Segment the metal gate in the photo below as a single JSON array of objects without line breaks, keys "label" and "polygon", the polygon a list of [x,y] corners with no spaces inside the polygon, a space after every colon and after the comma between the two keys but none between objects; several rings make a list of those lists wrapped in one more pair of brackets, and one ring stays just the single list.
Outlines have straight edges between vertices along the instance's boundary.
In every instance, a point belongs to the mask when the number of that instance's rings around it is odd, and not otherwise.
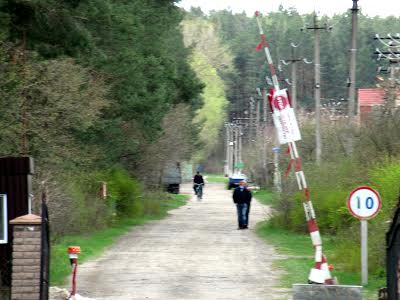
[{"label": "metal gate", "polygon": [[50,259],[50,242],[49,221],[48,210],[46,200],[46,194],[44,191],[42,194],[42,219],[41,242],[41,258],[40,281],[40,300],[49,300],[49,281]]},{"label": "metal gate", "polygon": [[388,299],[393,300],[400,300],[400,196],[398,206],[390,228],[386,235],[387,249],[387,295]]}]

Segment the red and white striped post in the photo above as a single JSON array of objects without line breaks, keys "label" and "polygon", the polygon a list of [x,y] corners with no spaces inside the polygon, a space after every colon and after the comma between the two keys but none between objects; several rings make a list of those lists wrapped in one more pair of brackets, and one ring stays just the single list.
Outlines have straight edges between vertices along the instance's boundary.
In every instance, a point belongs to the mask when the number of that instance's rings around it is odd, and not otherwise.
[{"label": "red and white striped post", "polygon": [[[316,215],[312,203],[304,172],[303,172],[300,158],[295,141],[288,142],[290,156],[289,171],[293,164],[294,164],[295,175],[299,189],[304,191],[305,199],[303,203],[308,228],[315,251],[315,266],[312,268],[308,278],[310,282],[322,284],[333,284],[334,280],[332,279],[326,257],[323,255],[322,246],[322,242],[316,219]],[[280,91],[279,83],[264,33],[262,27],[260,18],[261,14],[257,11],[255,14],[261,38],[261,46],[263,47],[270,70],[275,91]]]}]

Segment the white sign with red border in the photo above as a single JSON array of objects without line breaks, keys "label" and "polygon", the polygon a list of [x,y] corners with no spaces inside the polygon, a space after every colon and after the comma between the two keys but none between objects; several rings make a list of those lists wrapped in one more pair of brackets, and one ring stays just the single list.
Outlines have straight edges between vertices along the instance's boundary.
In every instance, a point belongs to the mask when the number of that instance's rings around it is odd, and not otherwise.
[{"label": "white sign with red border", "polygon": [[366,220],[371,219],[376,216],[381,208],[382,202],[379,193],[375,190],[367,186],[362,186],[353,190],[349,195],[347,201],[347,205],[349,210],[352,215],[361,220]]},{"label": "white sign with red border", "polygon": [[282,90],[274,91],[271,101],[271,105],[273,112],[273,118],[274,124],[277,130],[280,144],[284,144],[295,141],[301,140],[301,136],[300,132],[294,112],[293,108],[291,108],[288,98],[286,89]]}]

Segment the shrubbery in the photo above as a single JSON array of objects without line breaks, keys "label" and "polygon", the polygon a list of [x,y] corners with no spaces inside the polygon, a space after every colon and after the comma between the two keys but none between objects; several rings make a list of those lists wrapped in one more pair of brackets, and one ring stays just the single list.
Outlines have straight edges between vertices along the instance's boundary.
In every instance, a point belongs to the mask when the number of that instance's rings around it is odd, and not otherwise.
[{"label": "shrubbery", "polygon": [[[335,243],[334,256],[330,255],[330,262],[346,271],[360,271],[360,221],[352,216],[348,210],[346,201],[350,192],[358,186],[367,185],[377,190],[382,198],[382,209],[376,217],[368,222],[369,238],[369,267],[372,274],[383,276],[385,268],[386,246],[385,236],[400,198],[400,158],[397,154],[400,149],[400,130],[394,125],[393,120],[397,120],[399,116],[399,111],[390,112],[383,110],[361,127],[355,127],[350,130],[340,122],[336,124],[327,123],[323,124],[323,159],[321,165],[317,165],[314,160],[315,139],[312,129],[312,121],[307,122],[303,120],[302,141],[298,143],[303,160],[303,165],[322,236],[334,238]],[[275,216],[270,220],[273,226],[304,234],[308,234],[302,203],[305,199],[304,193],[298,190],[294,175],[292,172],[288,179],[283,181],[283,192],[280,197],[276,196],[273,205],[275,209]],[[353,138],[353,145],[349,146],[348,139]],[[288,162],[283,158],[281,163],[284,165]]]},{"label": "shrubbery", "polygon": [[[173,197],[169,194],[159,191],[149,191],[144,188],[142,184],[125,170],[121,168],[115,168],[107,172],[94,172],[71,176],[61,187],[58,183],[57,188],[50,186],[48,198],[53,238],[57,239],[62,236],[67,235],[83,233],[89,233],[102,228],[109,226],[122,219],[132,219],[146,217],[159,217],[163,215],[169,202]],[[100,189],[102,181],[107,183],[107,196],[104,200],[100,195]],[[57,179],[62,182],[61,178]]]}]

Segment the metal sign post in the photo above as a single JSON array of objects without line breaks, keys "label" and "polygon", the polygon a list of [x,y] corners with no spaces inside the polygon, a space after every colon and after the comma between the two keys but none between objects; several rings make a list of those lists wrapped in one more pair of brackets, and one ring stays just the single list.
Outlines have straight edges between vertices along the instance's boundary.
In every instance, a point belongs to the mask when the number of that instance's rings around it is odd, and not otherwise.
[{"label": "metal sign post", "polygon": [[361,284],[364,285],[368,284],[368,220],[376,216],[380,209],[382,204],[381,199],[379,193],[375,190],[367,186],[361,186],[352,191],[349,196],[347,200],[347,205],[349,210],[351,214],[360,220],[361,224],[360,228],[361,240]]}]

